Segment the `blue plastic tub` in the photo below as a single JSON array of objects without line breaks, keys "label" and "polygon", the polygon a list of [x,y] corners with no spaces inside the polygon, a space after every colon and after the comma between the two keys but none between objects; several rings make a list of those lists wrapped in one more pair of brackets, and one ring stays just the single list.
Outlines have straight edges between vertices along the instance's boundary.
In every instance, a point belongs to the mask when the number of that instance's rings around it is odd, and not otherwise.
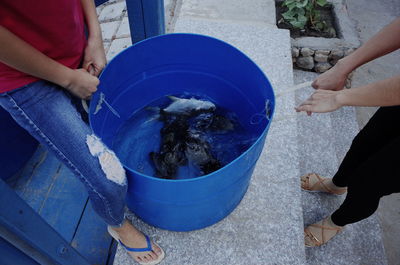
[{"label": "blue plastic tub", "polygon": [[[126,166],[129,186],[126,202],[129,208],[144,221],[159,228],[176,231],[186,231],[198,229],[214,224],[228,215],[239,203],[247,190],[254,167],[263,147],[274,109],[274,95],[270,83],[258,66],[239,50],[220,40],[206,36],[191,34],[168,34],[144,40],[123,51],[110,62],[101,75],[98,90],[93,96],[90,108],[90,123],[94,131],[108,146],[112,148],[114,137],[125,121],[131,117],[134,112],[146,106],[151,102],[163,96],[180,94],[184,92],[205,95],[218,105],[237,113],[242,125],[258,134],[259,138],[246,152],[224,167],[208,175],[192,179],[172,180],[162,179],[142,174]],[[94,114],[102,92],[107,102],[119,113],[119,118],[104,103],[98,112]]]}]

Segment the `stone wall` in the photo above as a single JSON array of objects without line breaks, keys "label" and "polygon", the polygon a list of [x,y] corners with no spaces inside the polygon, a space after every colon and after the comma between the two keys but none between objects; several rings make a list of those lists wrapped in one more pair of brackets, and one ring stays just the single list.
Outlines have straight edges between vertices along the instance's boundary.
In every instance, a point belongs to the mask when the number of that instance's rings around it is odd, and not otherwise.
[{"label": "stone wall", "polygon": [[340,49],[336,48],[331,50],[327,49],[314,49],[307,47],[298,47],[292,46],[292,59],[294,67],[303,70],[316,71],[314,72],[322,73],[330,69],[340,59],[354,51],[354,48],[346,48]]}]

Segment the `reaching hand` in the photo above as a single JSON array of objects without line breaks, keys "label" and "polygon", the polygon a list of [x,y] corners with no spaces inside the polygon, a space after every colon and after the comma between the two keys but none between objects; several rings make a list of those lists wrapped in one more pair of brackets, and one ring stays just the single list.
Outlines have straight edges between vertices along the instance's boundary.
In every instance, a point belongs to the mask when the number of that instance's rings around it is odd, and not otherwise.
[{"label": "reaching hand", "polygon": [[86,48],[84,53],[83,68],[92,75],[96,76],[100,76],[99,75],[105,66],[106,62],[104,47],[101,39],[88,39],[88,44]]},{"label": "reaching hand", "polygon": [[68,83],[65,87],[68,90],[73,94],[83,99],[89,99],[92,94],[97,90],[97,87],[99,83],[99,79],[96,77],[90,74],[84,69],[75,69],[77,70],[73,70]]},{"label": "reaching hand", "polygon": [[314,112],[320,113],[327,112],[331,112],[343,106],[338,100],[338,96],[342,91],[335,91],[318,89],[306,100],[294,109],[298,112],[305,111],[309,116]]},{"label": "reaching hand", "polygon": [[345,85],[348,74],[344,71],[340,61],[335,65],[335,66],[326,72],[317,77],[312,84],[312,87],[316,89],[338,91],[343,89]]}]

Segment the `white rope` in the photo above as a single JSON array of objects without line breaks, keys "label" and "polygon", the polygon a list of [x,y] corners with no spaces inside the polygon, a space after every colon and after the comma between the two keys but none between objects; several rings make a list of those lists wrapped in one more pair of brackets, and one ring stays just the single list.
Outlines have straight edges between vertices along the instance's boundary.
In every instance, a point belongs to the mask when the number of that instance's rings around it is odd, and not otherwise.
[{"label": "white rope", "polygon": [[297,91],[297,90],[305,87],[312,86],[310,85],[314,82],[312,81],[306,81],[308,82],[301,83],[291,87],[291,88],[288,89],[282,92],[276,94],[275,97],[277,98],[283,95],[293,92]]}]

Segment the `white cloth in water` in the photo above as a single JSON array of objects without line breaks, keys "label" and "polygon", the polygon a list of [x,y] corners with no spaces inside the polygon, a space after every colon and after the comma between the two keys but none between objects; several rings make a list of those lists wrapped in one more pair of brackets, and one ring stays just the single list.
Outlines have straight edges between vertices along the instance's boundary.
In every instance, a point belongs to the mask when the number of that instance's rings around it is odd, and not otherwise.
[{"label": "white cloth in water", "polygon": [[166,112],[172,114],[189,114],[193,111],[210,110],[215,110],[216,107],[212,102],[208,101],[200,100],[193,98],[187,99],[170,96],[169,98],[174,101],[169,105],[169,106],[163,109]]}]

